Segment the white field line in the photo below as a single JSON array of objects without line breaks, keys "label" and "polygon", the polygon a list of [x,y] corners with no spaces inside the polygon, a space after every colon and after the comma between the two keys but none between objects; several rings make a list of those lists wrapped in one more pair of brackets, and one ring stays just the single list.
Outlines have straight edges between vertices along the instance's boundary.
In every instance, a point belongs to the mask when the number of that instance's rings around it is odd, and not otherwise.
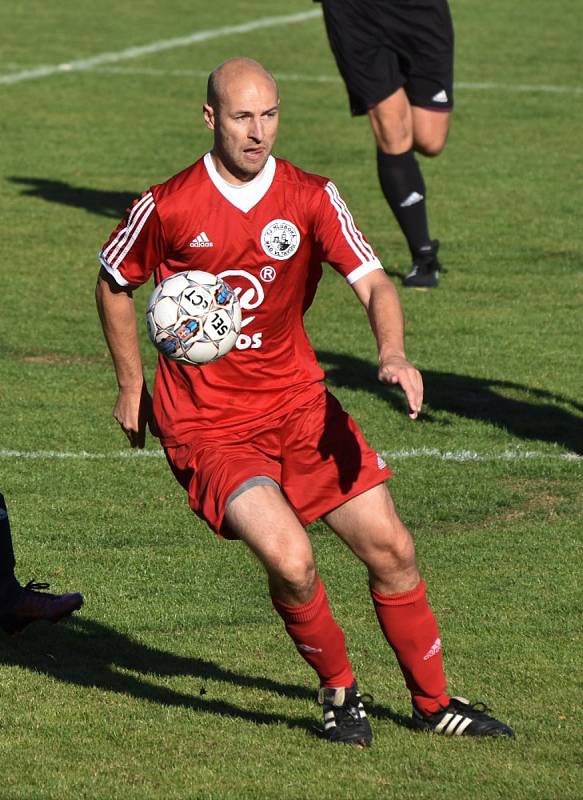
[{"label": "white field line", "polygon": [[445,461],[464,462],[513,461],[556,459],[570,461],[583,461],[583,456],[573,452],[551,453],[540,451],[509,450],[498,452],[482,453],[472,450],[442,451],[435,448],[419,448],[410,450],[390,451],[379,451],[382,457],[388,459],[396,459],[427,458]]},{"label": "white field line", "polygon": [[460,82],[454,84],[454,89],[481,91],[479,90],[525,93],[547,93],[570,94],[583,94],[583,87],[579,86],[536,84],[504,84],[493,82]]},{"label": "white field line", "polygon": [[[419,448],[417,449],[389,451],[381,450],[380,455],[388,461],[423,458],[464,463],[502,461],[507,462],[537,460],[562,460],[572,462],[583,462],[583,456],[572,452],[551,453],[542,451],[508,450],[497,452],[480,452],[472,450],[443,451],[436,448]],[[0,460],[73,460],[78,461],[131,459],[136,458],[164,458],[164,453],[160,450],[126,450],[103,453],[80,451],[25,451],[0,449]]]},{"label": "white field line", "polygon": [[55,65],[48,65],[25,70],[0,77],[0,85],[10,85],[24,81],[48,77],[58,74],[89,70],[101,65],[114,63],[133,59],[199,43],[222,37],[246,33],[257,30],[302,22],[321,16],[320,8],[309,11],[288,15],[264,17],[242,24],[195,32],[186,36],[157,41],[146,45],[128,48],[121,51],[102,53],[92,57]]},{"label": "white field line", "polygon": [[[583,86],[577,86],[534,84],[508,84],[492,82],[458,82],[454,84],[455,90],[482,91],[495,91],[517,93],[545,93],[568,94],[583,94]],[[146,67],[103,67],[97,66],[93,71],[106,74],[113,74],[160,77],[208,78],[209,70],[174,69],[170,70]],[[289,82],[322,83],[341,83],[341,76],[324,74],[312,75],[297,73],[276,73],[275,76],[278,81]]]}]

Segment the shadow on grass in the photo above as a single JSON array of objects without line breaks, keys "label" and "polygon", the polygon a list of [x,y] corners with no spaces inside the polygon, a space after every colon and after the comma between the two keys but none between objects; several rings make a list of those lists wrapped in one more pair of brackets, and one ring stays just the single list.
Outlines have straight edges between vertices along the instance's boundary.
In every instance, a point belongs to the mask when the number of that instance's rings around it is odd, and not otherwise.
[{"label": "shadow on grass", "polygon": [[[301,728],[316,736],[321,736],[319,711],[315,708],[314,717],[301,717],[246,709],[213,697],[205,681],[221,681],[238,687],[264,690],[288,699],[315,700],[315,690],[229,670],[212,661],[182,656],[145,645],[107,626],[88,619],[77,616],[61,624],[36,623],[17,638],[0,640],[0,665],[15,666],[46,675],[61,682],[122,694],[161,705],[177,707],[234,718],[257,724],[283,724],[290,728]],[[192,693],[185,693],[160,685],[155,679],[182,676],[192,678]],[[399,720],[389,709],[374,705],[374,716]]]},{"label": "shadow on grass", "polygon": [[[314,730],[315,718],[297,718],[285,715],[245,709],[210,696],[205,680],[222,681],[236,686],[267,690],[291,699],[315,698],[314,691],[228,670],[211,661],[181,656],[145,645],[105,625],[80,617],[76,617],[61,624],[36,623],[17,638],[0,641],[0,664],[19,667],[41,673],[63,682],[127,695],[161,705],[187,708],[202,712],[237,718],[258,724],[278,724]],[[156,678],[184,676],[192,678],[192,693],[183,693],[156,683]]]},{"label": "shadow on grass", "polygon": [[125,211],[139,195],[139,193],[108,191],[78,187],[62,181],[31,177],[12,176],[6,179],[12,183],[24,187],[21,193],[26,196],[38,198],[86,210],[88,213],[118,219],[122,217]]},{"label": "shadow on grass", "polygon": [[[423,370],[425,389],[425,411],[420,419],[433,423],[431,411],[444,411],[465,418],[489,423],[504,429],[518,438],[559,444],[571,452],[583,455],[583,405],[564,396],[512,382],[427,370]],[[404,396],[400,389],[379,384],[374,364],[356,357],[328,351],[317,351],[318,358],[325,366],[328,385],[364,390],[379,396],[400,411],[404,410]]]}]

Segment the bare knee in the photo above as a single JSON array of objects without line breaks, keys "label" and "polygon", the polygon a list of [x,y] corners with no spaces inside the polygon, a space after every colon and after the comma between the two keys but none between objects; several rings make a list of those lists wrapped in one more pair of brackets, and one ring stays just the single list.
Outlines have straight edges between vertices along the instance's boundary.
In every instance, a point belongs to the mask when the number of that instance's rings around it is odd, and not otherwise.
[{"label": "bare knee", "polygon": [[365,559],[371,585],[379,591],[389,593],[406,591],[414,587],[419,582],[419,575],[417,567],[415,546],[411,534],[398,515],[389,496],[389,513],[379,528],[371,533]]},{"label": "bare knee", "polygon": [[447,141],[449,129],[449,114],[445,112],[438,112],[417,107],[413,107],[412,111],[413,127],[413,145],[416,151],[428,157],[437,157],[443,150]]},{"label": "bare knee", "polygon": [[416,565],[416,556],[413,540],[409,532],[401,523],[402,530],[389,530],[384,534],[372,540],[366,563],[370,571],[380,575],[396,574],[409,570]]},{"label": "bare knee", "polygon": [[390,124],[385,124],[377,126],[374,130],[377,147],[383,153],[396,155],[407,151],[411,149],[413,142],[412,131],[403,120],[395,120]]},{"label": "bare knee", "polygon": [[387,154],[398,154],[408,151],[413,146],[413,123],[410,105],[403,90],[398,90],[395,94],[382,101],[368,111],[368,115],[375,137],[378,149]]},{"label": "bare knee", "polygon": [[269,566],[268,577],[271,594],[279,600],[295,605],[302,605],[310,601],[314,594],[317,583],[317,573],[314,561],[298,558],[286,557],[281,563]]},{"label": "bare knee", "polygon": [[414,141],[414,149],[421,154],[427,157],[436,157],[444,150],[447,139],[447,134],[445,137],[441,136],[433,136],[422,138],[415,136]]}]

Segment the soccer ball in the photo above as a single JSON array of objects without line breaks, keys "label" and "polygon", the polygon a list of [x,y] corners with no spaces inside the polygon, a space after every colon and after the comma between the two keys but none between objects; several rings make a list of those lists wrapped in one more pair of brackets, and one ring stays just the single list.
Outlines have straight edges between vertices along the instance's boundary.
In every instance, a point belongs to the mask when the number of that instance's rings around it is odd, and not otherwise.
[{"label": "soccer ball", "polygon": [[201,271],[187,271],[173,274],[162,281],[151,294],[146,311],[147,334],[154,345],[165,357],[183,364],[200,365],[214,361],[229,352],[236,342],[241,326],[241,311],[238,299],[229,285],[213,274]]}]

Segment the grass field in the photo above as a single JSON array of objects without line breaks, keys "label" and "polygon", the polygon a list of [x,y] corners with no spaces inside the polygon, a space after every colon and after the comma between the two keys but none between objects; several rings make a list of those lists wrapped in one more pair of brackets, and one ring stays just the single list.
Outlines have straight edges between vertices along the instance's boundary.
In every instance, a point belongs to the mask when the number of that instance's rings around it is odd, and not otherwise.
[{"label": "grass field", "polygon": [[[68,625],[31,627],[19,640],[0,640],[0,799],[5,800],[183,800],[435,798],[582,798],[581,547],[583,424],[581,336],[583,290],[582,187],[583,58],[574,0],[553,3],[452,0],[457,39],[456,106],[448,148],[439,159],[424,163],[433,235],[439,236],[448,271],[436,292],[401,292],[408,324],[408,352],[425,374],[427,401],[422,420],[410,422],[399,394],[376,384],[374,347],[363,313],[338,276],[328,269],[307,323],[332,388],[397,472],[390,486],[402,515],[415,533],[420,562],[441,627],[451,691],[486,702],[517,730],[515,741],[454,741],[414,734],[402,723],[410,708],[400,673],[375,623],[363,569],[319,523],[312,527],[314,548],[363,690],[371,693],[375,746],[364,752],[330,746],[314,733],[320,722],[313,676],[294,650],[269,602],[260,569],[240,544],[220,542],[192,516],[153,439],[142,454],[131,454],[111,415],[116,384],[93,304],[97,251],[133,196],[191,162],[210,145],[199,114],[207,71],[232,54],[261,59],[279,77],[283,101],[278,154],[334,179],[395,281],[408,267],[406,248],[377,187],[372,139],[365,120],[351,120],[316,7],[307,0],[143,3],[24,1],[0,4],[0,208],[0,488],[8,499],[21,580],[49,580],[54,591],[83,590],[87,606]],[[144,337],[143,354],[151,378],[155,358]],[[304,13],[303,21],[257,20]],[[137,294],[138,308],[144,307],[149,287]]]}]

